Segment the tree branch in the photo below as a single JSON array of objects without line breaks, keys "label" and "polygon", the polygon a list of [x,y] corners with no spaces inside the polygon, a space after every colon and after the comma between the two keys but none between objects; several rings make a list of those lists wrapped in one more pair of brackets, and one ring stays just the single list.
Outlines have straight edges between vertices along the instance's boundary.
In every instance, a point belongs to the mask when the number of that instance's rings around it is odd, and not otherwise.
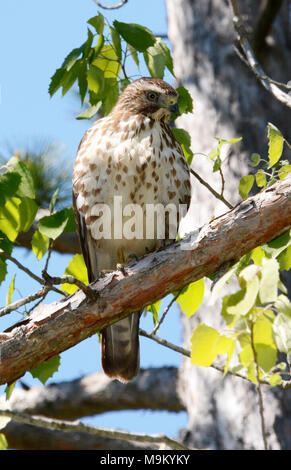
[{"label": "tree branch", "polygon": [[[178,370],[174,367],[163,367],[157,368],[141,369],[137,377],[131,383],[123,384],[116,380],[112,380],[102,373],[94,373],[77,379],[44,386],[37,386],[26,390],[15,388],[9,400],[10,410],[33,415],[40,415],[58,419],[73,420],[86,416],[90,416],[111,411],[130,410],[164,410],[170,412],[179,412],[185,410],[177,392]],[[1,395],[0,400],[1,405],[5,406],[5,396]]]},{"label": "tree branch", "polygon": [[28,424],[42,427],[57,431],[70,431],[85,432],[96,437],[124,439],[125,440],[145,443],[164,444],[172,449],[181,450],[191,450],[179,442],[164,435],[163,434],[149,435],[142,433],[131,433],[127,431],[105,428],[101,428],[85,424],[81,422],[73,422],[57,420],[49,418],[28,415],[23,413],[8,410],[0,409],[0,416],[10,417],[18,421]]},{"label": "tree branch", "polygon": [[100,7],[104,9],[110,10],[115,9],[121,8],[122,6],[126,4],[128,0],[123,0],[118,4],[114,6],[106,6],[102,4],[102,3],[97,0],[93,0],[94,2],[95,3]]},{"label": "tree branch", "polygon": [[291,225],[291,173],[282,181],[278,182],[266,190],[242,202],[229,212],[213,220],[201,229],[198,235],[192,234],[162,250],[150,254],[126,266],[123,271],[112,272],[89,286],[98,293],[98,298],[94,301],[87,299],[83,291],[79,291],[66,298],[48,305],[40,305],[29,318],[10,327],[0,335],[0,383],[12,382],[37,365],[55,355],[69,348],[107,326],[152,303],[172,292],[178,290],[192,282],[219,270],[220,266],[228,262],[235,262],[252,249],[275,238],[289,229]]},{"label": "tree branch", "polygon": [[267,90],[278,100],[284,104],[288,107],[291,107],[291,95],[284,92],[267,76],[257,60],[251,46],[246,34],[244,24],[241,17],[239,13],[238,5],[236,0],[229,0],[230,5],[234,14],[233,21],[235,29],[238,35],[238,40],[241,48],[245,56],[247,65],[264,87]]}]

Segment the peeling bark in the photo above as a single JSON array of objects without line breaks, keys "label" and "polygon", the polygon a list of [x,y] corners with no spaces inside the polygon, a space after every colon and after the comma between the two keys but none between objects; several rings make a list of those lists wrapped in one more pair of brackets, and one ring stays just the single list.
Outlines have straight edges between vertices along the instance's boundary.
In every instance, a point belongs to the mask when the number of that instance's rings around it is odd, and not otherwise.
[{"label": "peeling bark", "polygon": [[20,322],[4,331],[0,336],[0,383],[10,383],[23,376],[25,372],[55,355],[69,348],[107,326],[152,303],[170,293],[179,289],[192,282],[217,271],[226,263],[234,263],[243,255],[255,247],[271,240],[291,227],[291,174],[283,181],[277,183],[267,190],[242,202],[232,210],[213,220],[201,229],[199,233],[185,238],[160,251],[148,255],[138,261],[130,263],[124,270],[111,273],[90,285],[99,294],[96,302],[86,298],[83,291],[78,291],[64,300],[47,305],[40,305],[28,319]]}]

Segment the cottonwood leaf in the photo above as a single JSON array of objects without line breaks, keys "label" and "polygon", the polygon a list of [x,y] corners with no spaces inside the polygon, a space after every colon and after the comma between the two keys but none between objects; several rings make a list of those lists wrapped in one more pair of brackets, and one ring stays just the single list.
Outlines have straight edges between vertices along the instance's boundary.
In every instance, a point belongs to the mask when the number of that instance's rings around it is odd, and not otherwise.
[{"label": "cottonwood leaf", "polygon": [[75,222],[73,210],[71,208],[67,208],[45,217],[44,217],[39,220],[38,228],[40,232],[50,238],[54,239],[54,240],[64,232],[73,232],[75,229]]},{"label": "cottonwood leaf", "polygon": [[[83,256],[80,254],[76,254],[69,263],[66,269],[64,274],[66,275],[70,275],[78,279],[84,283],[84,284],[88,284],[89,283],[88,278],[87,268],[86,267]],[[64,283],[61,287],[64,291],[70,294],[74,293],[78,289],[77,285]]]},{"label": "cottonwood leaf", "polygon": [[247,176],[243,176],[240,180],[239,187],[239,193],[242,199],[246,199],[248,197],[249,193],[253,186],[255,179],[253,175],[245,175]]},{"label": "cottonwood leaf", "polygon": [[188,318],[192,316],[197,310],[201,304],[204,296],[204,281],[202,277],[201,279],[192,283],[187,287],[186,291],[179,296],[176,301],[179,305],[182,311],[186,314]]},{"label": "cottonwood leaf", "polygon": [[8,289],[6,297],[6,305],[7,305],[11,304],[12,300],[12,298],[15,286],[15,279],[16,275],[14,275]]},{"label": "cottonwood leaf", "polygon": [[179,115],[181,115],[184,113],[192,113],[193,111],[193,101],[191,96],[188,90],[182,86],[181,86],[176,89],[179,95],[178,101],[179,111]]},{"label": "cottonwood leaf", "polygon": [[38,261],[39,260],[40,260],[44,255],[47,251],[49,247],[49,237],[43,234],[38,230],[36,230],[33,235],[31,243],[33,252],[36,256]]},{"label": "cottonwood leaf", "polygon": [[43,383],[41,384],[45,384],[48,379],[53,376],[53,374],[57,371],[58,371],[60,363],[60,356],[56,355],[41,364],[30,370],[31,375],[35,378],[37,378]]},{"label": "cottonwood leaf", "polygon": [[259,289],[259,292],[261,303],[265,303],[272,302],[276,301],[278,294],[279,270],[279,263],[274,259],[268,259],[264,258],[262,261],[261,277]]},{"label": "cottonwood leaf", "polygon": [[269,144],[268,142],[269,149],[268,154],[269,162],[269,166],[270,168],[276,164],[282,155],[284,143],[284,138],[282,134],[278,128],[274,125],[272,123],[268,123],[268,134]]},{"label": "cottonwood leaf", "polygon": [[141,25],[137,24],[129,23],[125,23],[115,20],[113,24],[115,28],[123,38],[123,39],[137,50],[143,52],[149,47],[154,46],[156,39],[152,32],[147,28]]}]

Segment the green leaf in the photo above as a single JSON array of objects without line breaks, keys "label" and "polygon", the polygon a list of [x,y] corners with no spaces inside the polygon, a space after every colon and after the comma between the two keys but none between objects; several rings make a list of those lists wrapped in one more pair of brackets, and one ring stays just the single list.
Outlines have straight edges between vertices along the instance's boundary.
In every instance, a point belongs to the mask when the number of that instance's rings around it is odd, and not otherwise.
[{"label": "green leaf", "polygon": [[[80,254],[76,254],[72,259],[68,265],[66,269],[64,274],[66,275],[70,275],[78,279],[84,283],[87,284],[89,283],[88,278],[87,269],[84,260],[83,256]],[[74,293],[78,288],[77,285],[64,283],[61,287],[64,291],[70,294]]]},{"label": "green leaf", "polygon": [[5,390],[6,400],[9,400],[15,387],[16,383],[17,382],[15,382],[11,383],[12,384],[6,386]]},{"label": "green leaf", "polygon": [[213,167],[213,172],[214,172],[218,171],[221,167],[222,162],[220,156],[218,155],[215,160]]},{"label": "green leaf", "polygon": [[27,232],[31,227],[35,219],[36,214],[38,209],[38,206],[34,200],[27,197],[23,197],[19,206],[19,225],[18,230],[20,231]]},{"label": "green leaf", "polygon": [[279,254],[278,259],[280,265],[280,269],[281,271],[286,270],[287,272],[290,268],[291,270],[291,245],[289,245],[286,249]]},{"label": "green leaf", "polygon": [[65,69],[68,72],[75,64],[77,60],[83,51],[84,51],[85,43],[82,46],[74,49],[68,54],[63,63],[61,67],[61,69]]},{"label": "green leaf", "polygon": [[56,355],[41,364],[30,370],[31,375],[35,378],[37,378],[43,383],[41,384],[45,384],[48,379],[53,376],[53,374],[57,371],[58,371],[60,363],[60,356]]},{"label": "green leaf", "polygon": [[278,311],[291,318],[291,303],[287,296],[283,294],[282,294],[280,295],[279,295],[275,303],[275,306]]},{"label": "green leaf", "polygon": [[[168,47],[165,43],[165,42],[160,39],[161,38],[156,38],[156,40],[159,44],[161,49],[163,52],[165,58],[165,62],[166,66],[172,75],[175,77],[173,64],[173,60],[171,54],[171,53]],[[183,88],[185,87],[181,87],[179,88]]]},{"label": "green leaf", "polygon": [[135,48],[133,47],[129,44],[127,46],[132,58],[136,65],[139,70],[139,61],[138,54]]},{"label": "green leaf", "polygon": [[25,164],[15,156],[9,160],[7,164],[8,168],[19,175],[21,179],[21,181],[17,191],[17,195],[34,199],[36,197],[34,181],[30,171]]},{"label": "green leaf", "polygon": [[286,232],[282,235],[278,237],[274,240],[264,245],[263,244],[263,249],[268,256],[274,258],[278,257],[282,251],[283,252],[291,243],[291,232],[289,231],[287,232]]},{"label": "green leaf", "polygon": [[163,54],[155,49],[155,47],[150,47],[143,53],[146,65],[152,77],[159,78],[163,79],[162,78],[164,77],[165,63],[165,59]]},{"label": "green leaf", "polygon": [[229,313],[228,310],[229,307],[234,306],[240,302],[244,297],[245,293],[245,289],[241,289],[233,294],[224,296],[222,302],[222,307],[221,314],[229,328],[234,328],[236,324],[237,319],[240,319],[239,314],[234,315]]},{"label": "green leaf", "polygon": [[78,61],[74,63],[74,65],[69,69],[71,70],[66,71],[65,75],[63,77],[61,85],[62,85],[62,95],[64,96],[69,90],[73,85],[78,78],[80,67],[80,61]]},{"label": "green leaf", "polygon": [[15,172],[6,172],[5,174],[1,175],[0,176],[0,207],[5,205],[8,199],[15,195],[19,187],[21,182],[21,178],[19,174]]},{"label": "green leaf", "polygon": [[179,305],[182,311],[185,312],[188,318],[192,316],[197,310],[201,304],[204,296],[204,281],[202,277],[201,279],[192,283],[187,287],[186,291],[179,296],[176,301]]},{"label": "green leaf", "polygon": [[280,386],[282,383],[282,377],[277,373],[275,373],[271,375],[268,380],[270,385],[273,386]]},{"label": "green leaf", "polygon": [[287,353],[291,351],[291,317],[288,316],[280,312],[276,317],[273,323],[273,336],[278,350],[287,354]]},{"label": "green leaf", "polygon": [[190,147],[191,145],[191,137],[189,133],[183,129],[177,128],[170,129],[178,142],[180,144],[188,164],[189,165],[191,164],[193,157],[193,153]]},{"label": "green leaf", "polygon": [[215,329],[204,324],[201,324],[196,327],[192,334],[191,341],[191,363],[201,366],[208,367],[212,364],[217,356],[217,342],[219,337],[219,333]]},{"label": "green leaf", "polygon": [[87,72],[87,76],[88,86],[90,90],[97,94],[103,90],[104,84],[104,73],[99,68],[92,64],[91,64]]},{"label": "green leaf", "polygon": [[17,237],[19,232],[20,222],[20,216],[19,207],[21,204],[21,198],[13,197],[6,201],[5,206],[0,208],[0,230],[7,236],[10,241],[14,242]]},{"label": "green leaf", "polygon": [[100,101],[95,105],[91,106],[84,111],[78,115],[76,119],[80,120],[83,119],[90,119],[95,116],[100,109],[102,105],[102,101]]},{"label": "green leaf", "polygon": [[265,256],[265,254],[264,250],[260,247],[256,247],[256,248],[252,250],[251,254],[251,258],[257,266],[262,266],[262,261]]},{"label": "green leaf", "polygon": [[94,38],[94,36],[92,32],[88,27],[87,30],[87,39],[83,46],[83,59],[87,58],[91,50],[92,43]]},{"label": "green leaf", "polygon": [[7,267],[6,262],[0,254],[0,284],[2,283],[6,276],[7,272]]},{"label": "green leaf", "polygon": [[242,199],[246,199],[247,198],[249,193],[252,188],[255,179],[253,175],[246,175],[240,179],[239,188],[239,193]]},{"label": "green leaf", "polygon": [[119,95],[119,89],[117,80],[112,78],[106,78],[105,81],[105,85],[106,93],[103,99],[102,103],[102,107],[105,115],[109,114],[113,107],[115,105]]},{"label": "green leaf", "polygon": [[6,297],[6,305],[12,304],[11,303],[15,285],[15,279],[16,275],[14,275],[10,284],[8,290]]},{"label": "green leaf", "polygon": [[218,339],[217,346],[216,345],[217,351],[217,355],[227,354],[227,360],[225,365],[223,377],[228,372],[231,359],[233,355],[235,349],[236,341],[224,335],[220,335]]},{"label": "green leaf", "polygon": [[268,259],[264,258],[262,261],[261,278],[260,283],[259,292],[261,303],[265,303],[272,302],[276,301],[278,296],[279,269],[279,263],[274,259]]},{"label": "green leaf", "polygon": [[176,89],[179,95],[178,101],[179,111],[179,115],[181,115],[185,113],[192,113],[193,111],[193,101],[191,96],[188,90],[182,86],[181,86]]},{"label": "green leaf", "polygon": [[33,235],[31,242],[33,252],[36,256],[39,261],[44,255],[47,251],[49,247],[49,238],[45,235],[44,235],[38,230],[36,230]]},{"label": "green leaf", "polygon": [[254,268],[252,267],[258,268],[255,266],[250,266],[246,268],[241,272],[240,277],[242,277],[246,280],[245,293],[244,297],[239,301],[236,305],[228,307],[227,312],[232,315],[246,315],[252,308],[255,304],[259,289],[259,280],[257,275],[253,275],[251,270],[248,268]]},{"label": "green leaf", "polygon": [[138,24],[118,22],[116,19],[113,24],[115,28],[126,42],[132,46],[138,51],[143,52],[149,47],[154,46],[156,39],[152,32],[147,28]]},{"label": "green leaf", "polygon": [[278,176],[280,180],[283,180],[291,171],[291,165],[287,164],[288,165],[283,165],[278,171]]},{"label": "green leaf", "polygon": [[70,232],[74,231],[75,225],[74,219],[74,215],[72,209],[66,208],[51,215],[43,217],[39,221],[38,227],[40,232],[50,238],[54,239],[54,240],[64,232]]},{"label": "green leaf", "polygon": [[6,438],[4,434],[2,433],[0,433],[0,450],[6,450],[8,446],[8,443]]},{"label": "green leaf", "polygon": [[66,73],[66,69],[62,68],[58,68],[60,69],[57,69],[53,76],[51,78],[48,91],[50,96],[52,97],[60,87],[62,85],[62,81]]},{"label": "green leaf", "polygon": [[11,254],[12,250],[13,250],[13,244],[4,233],[0,231],[0,249],[9,254]]},{"label": "green leaf", "polygon": [[272,322],[264,316],[261,315],[254,324],[253,331],[253,340],[257,358],[257,362],[260,367],[266,372],[270,371],[275,365],[277,360],[277,354],[276,347],[275,343],[273,339]]},{"label": "green leaf", "polygon": [[268,123],[268,127],[269,151],[268,150],[269,166],[270,168],[276,164],[282,155],[284,143],[284,139],[282,134],[277,127],[272,124],[273,123]]},{"label": "green leaf", "polygon": [[51,214],[52,214],[56,203],[59,191],[59,188],[57,188],[52,196],[49,206],[50,215]]},{"label": "green leaf", "polygon": [[265,170],[259,169],[261,170],[258,170],[255,176],[257,186],[260,187],[264,188],[265,187],[267,183],[266,174],[264,171]]},{"label": "green leaf", "polygon": [[170,56],[169,51],[166,50],[167,47],[164,43],[164,47],[162,44],[163,42],[159,39],[157,39],[154,45],[148,48],[144,53],[144,58],[149,71],[152,77],[163,78],[166,65],[167,61],[168,61]]},{"label": "green leaf", "polygon": [[105,23],[104,16],[99,12],[97,16],[91,18],[86,22],[93,26],[98,34],[102,34],[104,29]]},{"label": "green leaf", "polygon": [[251,156],[251,166],[253,167],[255,167],[259,164],[261,160],[261,156],[257,153],[253,153]]},{"label": "green leaf", "polygon": [[[119,62],[118,57],[113,46],[111,45],[104,45],[101,50],[97,58],[93,59],[92,65],[103,71],[104,75],[101,75],[107,78],[117,78],[121,70],[121,66]],[[94,89],[93,91],[97,93]]]},{"label": "green leaf", "polygon": [[161,300],[159,300],[153,304],[149,305],[147,308],[147,310],[151,312],[153,316],[153,321],[155,326],[158,323],[159,319],[159,313],[161,302]]},{"label": "green leaf", "polygon": [[81,103],[83,104],[86,94],[88,86],[87,77],[87,63],[85,60],[81,60],[79,64],[78,79],[79,95],[80,93]]},{"label": "green leaf", "polygon": [[115,50],[115,52],[118,58],[120,59],[122,58],[122,54],[121,39],[119,34],[115,28],[110,27],[110,32],[113,46]]}]

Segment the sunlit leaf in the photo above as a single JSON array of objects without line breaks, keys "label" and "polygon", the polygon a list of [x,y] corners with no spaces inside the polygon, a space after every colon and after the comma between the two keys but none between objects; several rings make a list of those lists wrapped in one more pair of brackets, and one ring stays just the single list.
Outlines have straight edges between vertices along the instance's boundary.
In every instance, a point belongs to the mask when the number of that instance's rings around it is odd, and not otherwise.
[{"label": "sunlit leaf", "polygon": [[6,450],[8,446],[8,443],[6,438],[4,434],[2,433],[0,433],[0,450]]},{"label": "sunlit leaf", "polygon": [[[87,269],[82,255],[78,254],[72,258],[66,269],[64,274],[66,275],[70,275],[78,279],[84,283],[84,284],[88,284],[88,278]],[[70,294],[71,294],[77,290],[78,289],[77,285],[64,283],[61,287],[66,292]]]},{"label": "sunlit leaf", "polygon": [[243,176],[240,180],[239,187],[239,193],[242,199],[246,199],[248,197],[249,193],[253,186],[255,179],[253,175],[245,175],[247,176]]},{"label": "sunlit leaf", "polygon": [[182,149],[185,157],[189,165],[190,165],[193,157],[193,153],[190,147],[191,145],[191,137],[189,133],[183,129],[177,128],[170,129],[174,135],[174,136],[181,146]]},{"label": "sunlit leaf", "polygon": [[219,337],[219,333],[215,329],[204,324],[201,324],[196,327],[192,334],[191,341],[191,363],[201,366],[208,367],[213,363],[217,356],[217,341]]},{"label": "sunlit leaf", "polygon": [[93,26],[98,34],[102,34],[104,29],[105,24],[105,20],[103,15],[99,12],[98,15],[91,18],[86,22]]},{"label": "sunlit leaf", "polygon": [[187,290],[178,297],[176,301],[179,305],[182,311],[189,317],[193,315],[197,310],[201,304],[204,296],[204,281],[202,277],[201,279],[192,283],[188,286]]},{"label": "sunlit leaf", "polygon": [[10,241],[14,242],[17,237],[19,232],[20,222],[20,214],[19,207],[21,204],[21,198],[13,197],[8,200],[4,206],[0,208],[0,230],[7,236]]},{"label": "sunlit leaf", "polygon": [[[94,59],[90,67],[94,66],[102,70],[105,78],[117,78],[121,69],[121,66],[119,62],[118,57],[113,46],[111,45],[104,45],[99,54],[97,58]],[[89,76],[88,78],[88,84],[89,82]],[[89,86],[91,89],[90,83]],[[97,91],[93,90],[94,91],[97,93]]]},{"label": "sunlit leaf", "polygon": [[260,187],[264,188],[265,187],[267,183],[266,174],[264,171],[265,170],[259,169],[261,170],[258,170],[255,176],[257,186]]},{"label": "sunlit leaf", "polygon": [[72,209],[67,208],[45,217],[40,219],[38,227],[40,232],[44,235],[55,240],[57,237],[61,235],[64,231],[69,232],[74,231],[75,227],[74,216]]},{"label": "sunlit leaf", "polygon": [[76,119],[80,120],[83,119],[90,119],[96,115],[100,109],[102,105],[102,101],[99,101],[97,104],[92,106],[88,108],[84,111],[78,115]]},{"label": "sunlit leaf", "polygon": [[45,384],[48,379],[53,376],[53,374],[57,371],[58,371],[60,363],[60,356],[56,355],[41,364],[30,370],[31,375],[35,378],[37,378],[43,383],[41,384]]},{"label": "sunlit leaf", "polygon": [[269,162],[269,167],[271,167],[277,163],[281,156],[283,151],[284,141],[283,135],[282,134],[276,126],[271,123],[268,123],[268,128],[269,150],[268,154]]},{"label": "sunlit leaf", "polygon": [[288,316],[280,312],[276,317],[273,323],[273,335],[277,348],[281,352],[287,353],[291,351],[291,317]]},{"label": "sunlit leaf", "polygon": [[261,278],[260,283],[259,292],[261,303],[273,302],[277,299],[278,293],[279,271],[279,263],[274,259],[266,259],[264,258],[262,262]]},{"label": "sunlit leaf", "polygon": [[35,254],[38,260],[40,260],[44,255],[47,251],[49,247],[49,238],[38,230],[36,230],[33,235],[31,242],[32,248],[33,253]]},{"label": "sunlit leaf", "polygon": [[15,279],[16,275],[14,275],[8,289],[6,297],[6,305],[7,305],[11,304],[12,300],[12,298],[15,286]]},{"label": "sunlit leaf", "polygon": [[257,153],[253,153],[251,156],[251,166],[255,167],[256,166],[260,163],[261,159],[261,156]]}]

